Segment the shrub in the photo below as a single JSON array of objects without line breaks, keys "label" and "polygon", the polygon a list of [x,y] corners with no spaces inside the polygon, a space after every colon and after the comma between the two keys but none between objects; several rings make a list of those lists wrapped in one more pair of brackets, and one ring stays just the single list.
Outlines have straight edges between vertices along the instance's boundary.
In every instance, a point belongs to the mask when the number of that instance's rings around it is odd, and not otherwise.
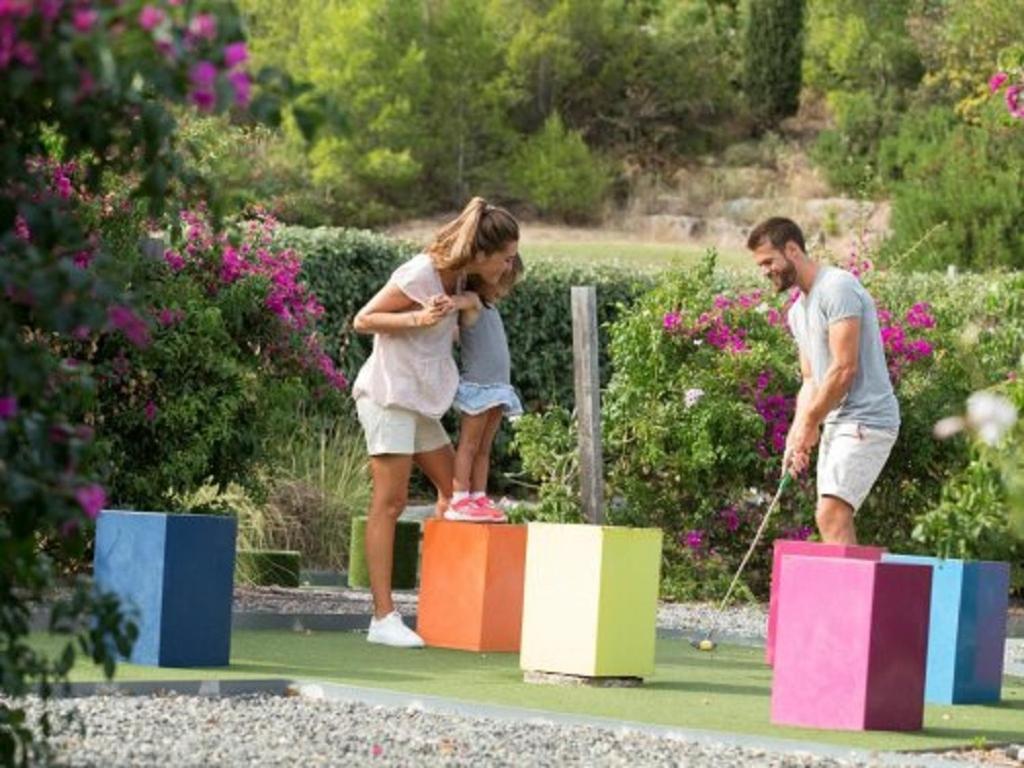
[{"label": "shrub", "polygon": [[540,131],[526,139],[512,158],[508,174],[508,183],[513,194],[533,204],[543,214],[570,220],[590,220],[596,218],[611,181],[610,169],[587,146],[579,132],[566,129],[559,115],[555,113],[547,119]]}]

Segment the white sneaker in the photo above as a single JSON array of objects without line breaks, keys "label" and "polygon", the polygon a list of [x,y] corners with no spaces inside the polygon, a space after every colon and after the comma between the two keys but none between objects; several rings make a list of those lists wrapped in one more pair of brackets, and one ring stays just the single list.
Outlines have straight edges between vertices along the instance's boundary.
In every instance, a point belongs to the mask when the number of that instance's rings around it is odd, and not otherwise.
[{"label": "white sneaker", "polygon": [[397,647],[411,648],[424,646],[424,641],[418,634],[405,625],[398,611],[393,611],[381,619],[372,618],[367,636],[368,642]]}]

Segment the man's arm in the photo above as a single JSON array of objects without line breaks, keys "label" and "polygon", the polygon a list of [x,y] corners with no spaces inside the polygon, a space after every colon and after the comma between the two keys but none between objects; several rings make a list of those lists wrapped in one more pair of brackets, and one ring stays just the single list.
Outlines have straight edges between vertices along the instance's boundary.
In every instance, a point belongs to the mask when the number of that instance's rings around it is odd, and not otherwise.
[{"label": "man's arm", "polygon": [[805,468],[809,460],[809,453],[818,442],[820,425],[828,414],[839,404],[849,391],[857,372],[859,353],[860,318],[850,317],[835,322],[829,326],[828,339],[831,361],[820,386],[816,386],[809,375],[809,365],[801,353],[801,368],[804,382],[798,396],[794,421],[788,436],[783,468],[791,468],[798,473]]},{"label": "man's arm", "polygon": [[814,380],[810,364],[801,350],[799,357],[802,383],[797,396],[793,425],[787,435],[785,452],[783,459],[783,472],[790,468],[797,474],[801,473],[807,465],[809,458],[806,451],[796,452],[794,445],[797,441],[799,430],[795,428],[800,424],[806,422],[806,414],[817,392],[817,386]]}]

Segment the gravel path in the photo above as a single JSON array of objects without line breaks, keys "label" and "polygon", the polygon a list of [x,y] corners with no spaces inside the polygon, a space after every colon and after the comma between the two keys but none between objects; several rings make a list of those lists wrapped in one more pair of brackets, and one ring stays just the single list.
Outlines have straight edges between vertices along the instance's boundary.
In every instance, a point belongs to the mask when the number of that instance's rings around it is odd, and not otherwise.
[{"label": "gravel path", "polygon": [[[412,766],[435,765],[458,766],[684,766],[715,768],[740,765],[775,766],[855,766],[880,764],[843,760],[797,752],[784,752],[684,740],[676,737],[648,734],[623,727],[607,728],[536,721],[524,722],[437,714],[416,709],[299,698],[257,696],[226,699],[176,696],[136,697],[106,696],[53,702],[51,712],[78,711],[86,731],[84,738],[74,729],[63,732],[53,740],[59,764],[71,766],[242,766],[330,766],[337,765]],[[29,701],[30,720],[37,718],[42,706],[35,700]],[[908,756],[906,765],[917,764]]]}]

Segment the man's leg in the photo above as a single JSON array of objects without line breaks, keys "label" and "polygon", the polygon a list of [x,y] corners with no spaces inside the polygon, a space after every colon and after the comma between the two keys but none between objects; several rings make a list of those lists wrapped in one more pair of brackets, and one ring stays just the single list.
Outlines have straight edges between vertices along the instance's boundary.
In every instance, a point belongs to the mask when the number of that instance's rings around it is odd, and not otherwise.
[{"label": "man's leg", "polygon": [[818,498],[815,518],[823,542],[841,544],[856,544],[857,540],[854,522],[854,510],[852,506],[836,496],[824,495]]}]

